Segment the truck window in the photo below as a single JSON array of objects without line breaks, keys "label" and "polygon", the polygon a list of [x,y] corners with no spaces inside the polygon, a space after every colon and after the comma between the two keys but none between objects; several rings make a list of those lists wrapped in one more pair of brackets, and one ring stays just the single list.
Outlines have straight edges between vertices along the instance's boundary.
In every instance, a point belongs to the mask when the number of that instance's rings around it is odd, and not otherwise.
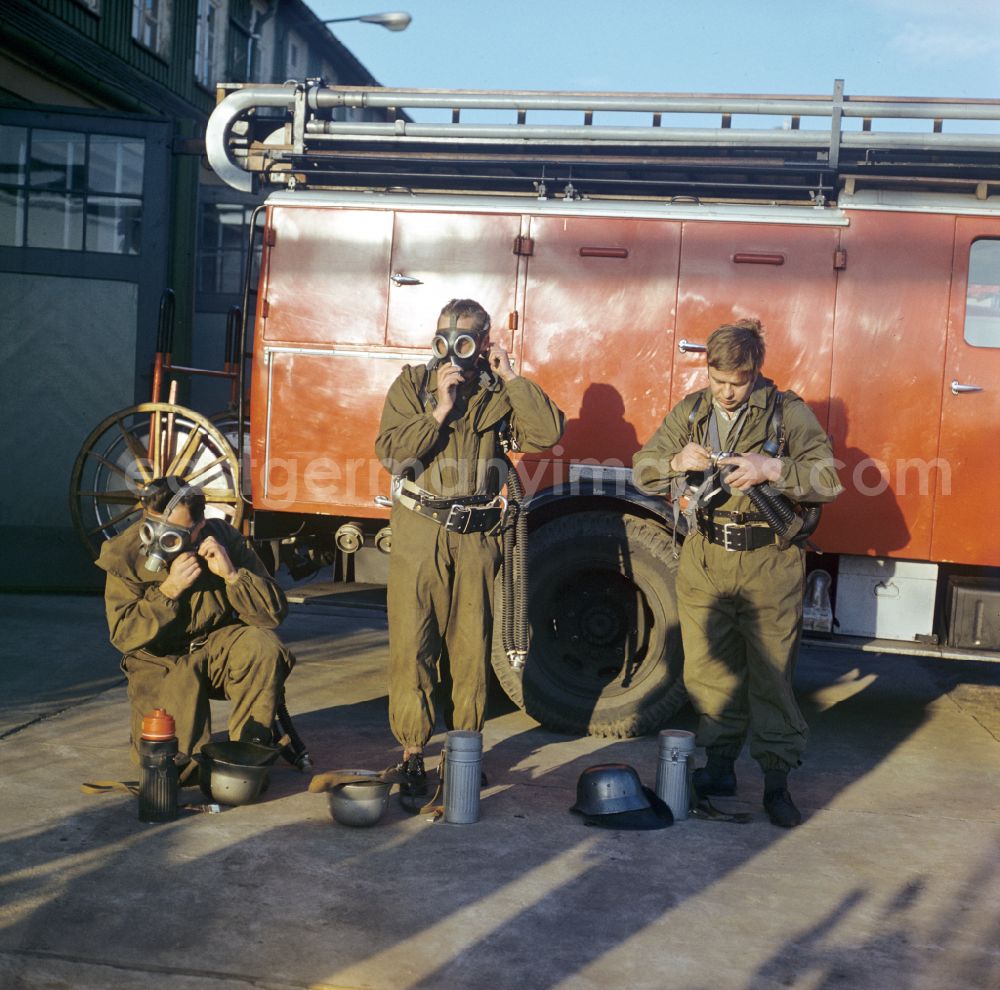
[{"label": "truck window", "polygon": [[981,239],[973,242],[970,249],[969,273],[965,314],[964,340],[973,346],[1000,348],[1000,239]]}]

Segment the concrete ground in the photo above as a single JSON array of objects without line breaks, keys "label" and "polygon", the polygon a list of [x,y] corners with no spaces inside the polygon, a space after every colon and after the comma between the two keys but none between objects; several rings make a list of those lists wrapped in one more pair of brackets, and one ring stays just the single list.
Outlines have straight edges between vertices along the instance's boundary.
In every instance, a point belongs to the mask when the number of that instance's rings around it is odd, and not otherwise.
[{"label": "concrete ground", "polygon": [[[739,795],[718,805],[754,813],[749,826],[689,820],[659,832],[631,833],[590,829],[568,812],[582,768],[612,759],[629,762],[653,785],[656,761],[655,738],[616,742],[565,737],[546,731],[497,698],[485,732],[489,780],[478,825],[453,826],[406,815],[394,800],[378,827],[352,830],[330,820],[324,796],[306,792],[307,778],[281,762],[259,803],[214,814],[190,811],[168,825],[141,825],[129,794],[85,795],[78,785],[94,778],[136,779],[127,757],[127,702],[97,597],[0,596],[4,636],[0,649],[0,985],[4,990],[136,988],[166,990],[369,988],[376,990],[515,990],[843,988],[982,990],[1000,986],[1000,666],[864,653],[814,645],[804,649],[796,683],[813,732],[808,762],[793,778],[793,791],[807,821],[788,833],[768,824],[759,806],[761,779],[753,763],[741,759]],[[288,686],[289,705],[319,769],[387,767],[396,758],[385,715],[386,622],[379,608],[311,603],[295,605],[283,631],[301,661]],[[672,727],[692,728],[691,713],[683,712]]]}]

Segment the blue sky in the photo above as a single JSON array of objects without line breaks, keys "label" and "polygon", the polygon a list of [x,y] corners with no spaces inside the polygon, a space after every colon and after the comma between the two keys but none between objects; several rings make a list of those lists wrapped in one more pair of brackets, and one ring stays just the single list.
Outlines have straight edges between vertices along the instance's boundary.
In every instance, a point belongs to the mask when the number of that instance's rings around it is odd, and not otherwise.
[{"label": "blue sky", "polygon": [[836,3],[689,0],[685,3],[576,0],[481,2],[474,0],[390,0],[386,6],[364,0],[308,0],[319,17],[337,17],[400,9],[411,12],[413,24],[402,34],[363,24],[338,24],[332,29],[386,87],[592,90],[763,94],[767,93],[830,94],[834,78],[843,78],[848,95],[1000,98],[1000,2],[996,0],[840,0]]}]

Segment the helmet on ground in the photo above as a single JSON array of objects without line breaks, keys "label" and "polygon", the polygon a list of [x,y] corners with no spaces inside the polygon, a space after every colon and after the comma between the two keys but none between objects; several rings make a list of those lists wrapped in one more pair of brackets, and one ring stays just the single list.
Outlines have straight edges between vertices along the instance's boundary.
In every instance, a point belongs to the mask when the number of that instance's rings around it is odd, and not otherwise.
[{"label": "helmet on ground", "polygon": [[577,785],[577,800],[570,810],[584,817],[587,824],[606,828],[640,830],[664,828],[674,823],[670,808],[651,790],[643,786],[635,769],[625,764],[600,764],[585,769],[580,775]]}]

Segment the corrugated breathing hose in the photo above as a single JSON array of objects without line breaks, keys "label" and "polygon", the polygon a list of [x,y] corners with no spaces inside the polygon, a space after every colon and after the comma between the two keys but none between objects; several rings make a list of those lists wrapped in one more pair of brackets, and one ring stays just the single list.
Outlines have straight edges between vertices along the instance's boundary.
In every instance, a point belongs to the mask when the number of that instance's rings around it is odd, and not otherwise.
[{"label": "corrugated breathing hose", "polygon": [[503,532],[502,585],[503,593],[503,619],[502,642],[505,653],[512,668],[519,670],[523,669],[528,651],[529,629],[527,610],[528,588],[528,566],[527,543],[528,537],[527,514],[523,507],[524,489],[514,466],[505,453],[504,458],[508,471],[507,475],[508,505],[515,517],[515,523],[505,525]]},{"label": "corrugated breathing hose", "polygon": [[768,485],[759,483],[746,491],[747,496],[779,536],[797,545],[803,543],[815,529],[820,519],[821,511],[820,506],[807,506],[802,517],[796,513],[792,502],[785,496]]}]

